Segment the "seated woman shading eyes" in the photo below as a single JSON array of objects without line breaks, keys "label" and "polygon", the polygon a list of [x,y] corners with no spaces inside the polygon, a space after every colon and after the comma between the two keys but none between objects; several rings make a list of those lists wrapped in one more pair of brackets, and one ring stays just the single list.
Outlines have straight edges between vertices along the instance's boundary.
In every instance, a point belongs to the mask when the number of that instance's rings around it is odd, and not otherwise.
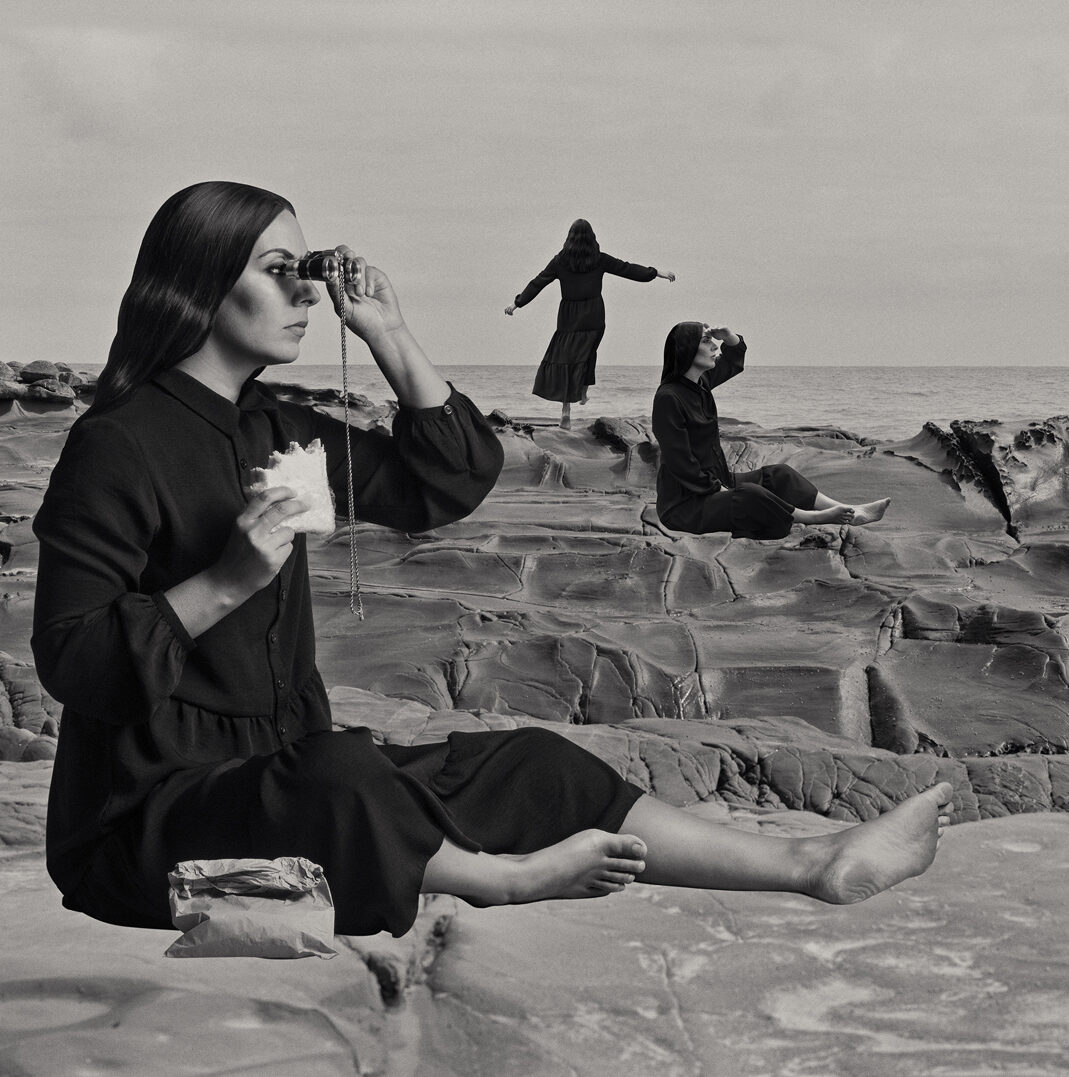
[{"label": "seated woman shading eyes", "polygon": [[835,501],[789,465],[777,464],[746,472],[731,472],[720,443],[717,407],[712,390],[743,371],[746,345],[743,339],[728,328],[690,320],[675,325],[666,338],[661,383],[654,397],[652,423],[661,453],[657,479],[657,513],[666,528],[697,534],[728,532],[737,538],[772,539],[785,537],[795,523],[869,525],[882,518],[890,502],[889,497],[855,505]]}]

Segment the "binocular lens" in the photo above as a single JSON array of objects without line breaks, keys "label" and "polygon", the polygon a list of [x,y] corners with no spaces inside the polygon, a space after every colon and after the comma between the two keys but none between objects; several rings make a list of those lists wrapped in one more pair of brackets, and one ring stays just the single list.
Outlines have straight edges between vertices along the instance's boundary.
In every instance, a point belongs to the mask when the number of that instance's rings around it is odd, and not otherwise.
[{"label": "binocular lens", "polygon": [[326,282],[335,282],[342,270],[341,262],[335,250],[310,252],[301,258],[286,261],[275,271],[280,275],[306,280]]}]

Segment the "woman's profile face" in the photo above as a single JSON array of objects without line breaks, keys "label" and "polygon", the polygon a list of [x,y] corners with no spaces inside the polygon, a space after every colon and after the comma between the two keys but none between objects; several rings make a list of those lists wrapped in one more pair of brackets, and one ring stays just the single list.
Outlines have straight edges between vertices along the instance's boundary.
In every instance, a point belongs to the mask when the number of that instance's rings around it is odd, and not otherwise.
[{"label": "woman's profile face", "polygon": [[722,343],[720,339],[712,335],[712,327],[707,323],[703,323],[701,339],[692,362],[692,369],[696,368],[701,372],[714,368],[721,353],[721,347]]},{"label": "woman's profile face", "polygon": [[294,214],[283,210],[257,239],[244,270],[218,309],[207,341],[219,355],[234,362],[254,367],[290,363],[297,359],[307,324],[309,307],[319,302],[318,289],[310,282],[279,276],[274,270],[285,260],[300,257],[309,250]]}]

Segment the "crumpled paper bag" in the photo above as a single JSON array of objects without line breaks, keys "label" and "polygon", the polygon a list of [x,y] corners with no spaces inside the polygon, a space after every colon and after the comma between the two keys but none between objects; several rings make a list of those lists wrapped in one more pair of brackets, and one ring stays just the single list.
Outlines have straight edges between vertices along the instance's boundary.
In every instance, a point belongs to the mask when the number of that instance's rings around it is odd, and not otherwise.
[{"label": "crumpled paper bag", "polygon": [[236,956],[270,958],[333,957],[334,909],[329,887],[321,867],[300,856],[274,859],[199,860],[180,862],[168,875],[173,926],[185,933],[164,952],[167,957],[217,957]]}]

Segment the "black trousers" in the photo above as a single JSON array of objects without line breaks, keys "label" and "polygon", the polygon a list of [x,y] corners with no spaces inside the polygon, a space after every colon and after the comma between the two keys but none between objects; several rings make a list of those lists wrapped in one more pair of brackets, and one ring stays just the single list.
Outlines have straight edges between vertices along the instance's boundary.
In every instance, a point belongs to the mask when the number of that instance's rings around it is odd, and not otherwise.
[{"label": "black trousers", "polygon": [[773,539],[785,537],[792,529],[794,508],[812,509],[818,492],[817,487],[789,465],[780,464],[766,466],[750,472],[733,473],[734,486],[711,494],[694,496],[660,517],[663,524],[672,529],[698,534],[729,531],[735,538]]}]

